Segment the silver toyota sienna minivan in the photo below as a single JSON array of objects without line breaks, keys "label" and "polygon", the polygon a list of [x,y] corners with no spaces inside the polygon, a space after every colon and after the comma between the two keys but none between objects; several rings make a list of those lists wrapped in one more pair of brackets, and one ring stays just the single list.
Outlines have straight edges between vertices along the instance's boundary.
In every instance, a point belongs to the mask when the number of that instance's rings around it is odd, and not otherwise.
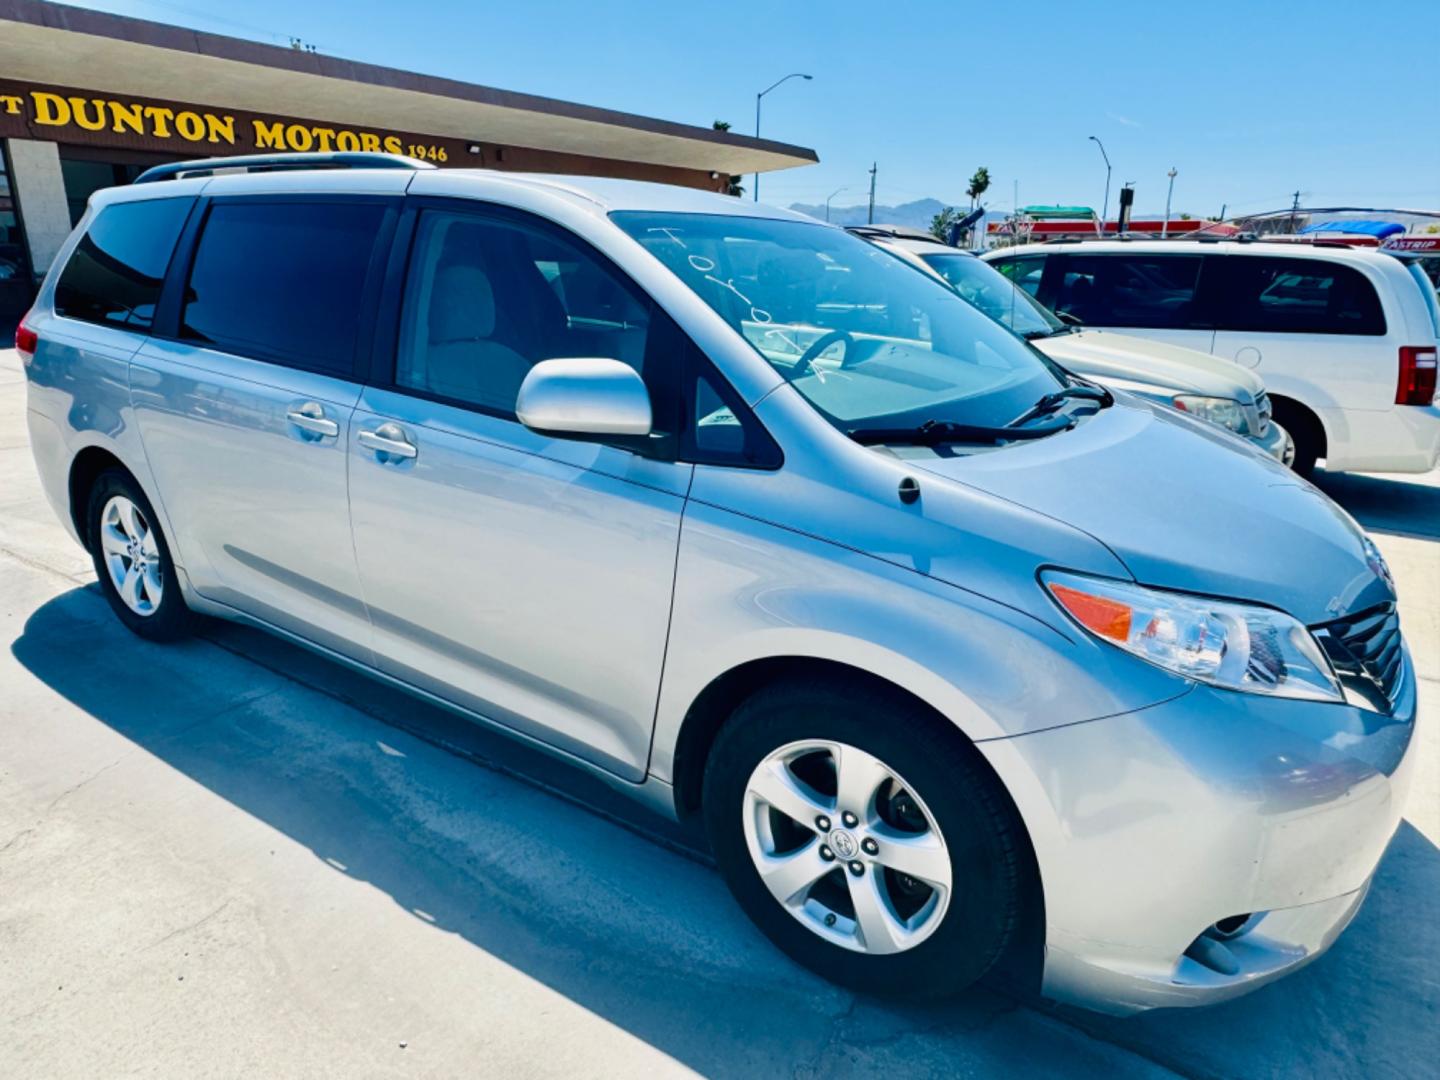
[{"label": "silver toyota sienna minivan", "polygon": [[738,903],[780,949],[829,978],[867,992],[934,997],[973,983],[1033,924],[1049,996],[1113,1012],[1218,1001],[1258,987],[1322,954],[1356,913],[1398,820],[1412,762],[1417,689],[1386,564],[1354,521],[1316,489],[1225,431],[1076,378],[933,281],[844,230],[752,202],[658,185],[429,168],[381,155],[303,155],[166,166],[94,197],[19,330],[32,450],[54,509],[88,551],[115,615],[144,638],[173,640],[205,615],[252,622],[562,756],[671,816],[699,819]]}]

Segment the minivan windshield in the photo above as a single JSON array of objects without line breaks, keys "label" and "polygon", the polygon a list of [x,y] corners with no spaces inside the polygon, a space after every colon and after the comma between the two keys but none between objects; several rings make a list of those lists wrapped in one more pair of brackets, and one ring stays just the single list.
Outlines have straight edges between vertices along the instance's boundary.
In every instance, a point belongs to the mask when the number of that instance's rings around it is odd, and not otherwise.
[{"label": "minivan windshield", "polygon": [[1068,331],[1065,324],[1004,275],[977,257],[961,252],[949,253],[921,253],[919,257],[946,280],[963,298],[987,315],[1028,340]]},{"label": "minivan windshield", "polygon": [[975,429],[1007,426],[1068,383],[1061,370],[1027,344],[971,307],[945,286],[863,240],[824,224],[726,215],[616,211],[611,219],[652,253],[724,319],[831,423],[848,432],[953,424]]}]

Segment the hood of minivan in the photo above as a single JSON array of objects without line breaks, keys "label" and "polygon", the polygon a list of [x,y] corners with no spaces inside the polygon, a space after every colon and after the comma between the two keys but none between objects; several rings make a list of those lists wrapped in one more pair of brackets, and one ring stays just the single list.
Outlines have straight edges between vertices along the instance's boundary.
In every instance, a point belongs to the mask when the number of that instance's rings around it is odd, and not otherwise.
[{"label": "hood of minivan", "polygon": [[1129,398],[1097,413],[1069,431],[1032,442],[969,455],[908,457],[907,463],[1070,524],[1106,545],[1142,584],[1270,605],[1312,625],[1395,597],[1388,583],[1367,557],[1362,532],[1349,515],[1309,483],[1227,433],[1164,408]]},{"label": "hood of minivan", "polygon": [[1264,383],[1255,373],[1232,362],[1195,350],[1113,332],[1084,329],[1050,338],[1040,338],[1031,343],[1062,365],[1080,374],[1099,379],[1119,379],[1150,384],[1169,390],[1230,399],[1250,403],[1264,390]]}]

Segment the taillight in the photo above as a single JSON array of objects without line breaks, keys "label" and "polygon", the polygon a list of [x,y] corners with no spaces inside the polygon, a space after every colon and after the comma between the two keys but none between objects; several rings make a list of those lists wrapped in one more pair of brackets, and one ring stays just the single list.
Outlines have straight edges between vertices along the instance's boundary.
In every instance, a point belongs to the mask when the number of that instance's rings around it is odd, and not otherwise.
[{"label": "taillight", "polygon": [[25,323],[23,318],[15,333],[15,348],[19,352],[22,364],[27,364],[32,361],[38,345],[38,334]]},{"label": "taillight", "polygon": [[1400,364],[1395,403],[1410,405],[1430,405],[1435,398],[1437,386],[1437,349],[1433,346],[1409,346],[1400,348]]}]

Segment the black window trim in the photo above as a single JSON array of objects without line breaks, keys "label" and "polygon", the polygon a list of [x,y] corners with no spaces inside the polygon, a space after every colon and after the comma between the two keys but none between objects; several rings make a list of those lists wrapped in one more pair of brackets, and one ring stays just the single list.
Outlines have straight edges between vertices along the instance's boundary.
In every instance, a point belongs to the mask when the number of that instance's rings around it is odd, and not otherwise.
[{"label": "black window trim", "polygon": [[[364,193],[332,192],[259,192],[218,196],[198,196],[182,231],[171,259],[149,336],[194,348],[208,349],[226,355],[360,385],[366,381],[367,369],[364,360],[374,333],[380,288],[384,285],[384,270],[403,203],[401,196]],[[213,206],[239,203],[249,205],[328,204],[377,204],[386,207],[372,249],[361,291],[361,311],[348,372],[337,372],[318,365],[308,365],[261,350],[238,351],[232,348],[210,345],[181,336],[181,321],[185,289],[191,276],[201,237]]]},{"label": "black window trim", "polygon": [[[598,442],[657,460],[682,464],[773,470],[784,464],[779,444],[716,367],[660,302],[639,286],[627,272],[585,238],[544,216],[508,205],[479,199],[406,195],[384,268],[381,298],[377,304],[365,383],[383,390],[485,416],[523,427],[515,413],[397,383],[399,336],[420,214],[428,211],[440,211],[508,221],[553,234],[590,257],[611,274],[637,303],[662,315],[675,329],[686,347],[684,351],[701,369],[691,371],[692,363],[668,371],[670,415],[664,418],[663,435],[649,439],[605,439]],[[681,433],[687,402],[686,390],[704,374],[745,429],[759,434],[768,453],[760,455],[762,462],[706,461],[702,452],[682,453]],[[644,375],[648,386],[660,373],[647,370]],[[647,334],[647,353],[652,345]]]}]

